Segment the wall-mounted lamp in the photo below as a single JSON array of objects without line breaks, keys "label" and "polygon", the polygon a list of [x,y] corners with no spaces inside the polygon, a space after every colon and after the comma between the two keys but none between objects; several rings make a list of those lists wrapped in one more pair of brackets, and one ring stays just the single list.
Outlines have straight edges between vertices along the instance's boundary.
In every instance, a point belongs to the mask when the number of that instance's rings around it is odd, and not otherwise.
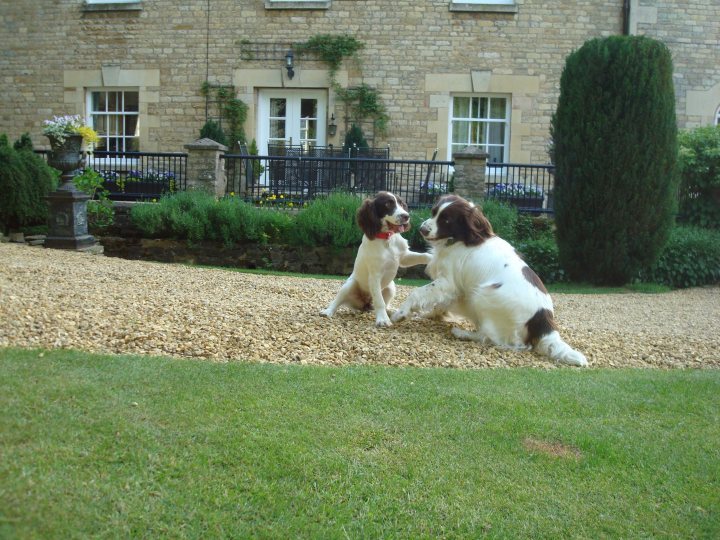
[{"label": "wall-mounted lamp", "polygon": [[287,73],[288,79],[292,80],[294,76],[294,57],[293,50],[289,49],[286,54],[285,57]]},{"label": "wall-mounted lamp", "polygon": [[335,136],[335,135],[337,131],[337,126],[335,122],[335,118],[334,114],[335,113],[331,114],[330,122],[328,126],[328,135],[331,137]]}]

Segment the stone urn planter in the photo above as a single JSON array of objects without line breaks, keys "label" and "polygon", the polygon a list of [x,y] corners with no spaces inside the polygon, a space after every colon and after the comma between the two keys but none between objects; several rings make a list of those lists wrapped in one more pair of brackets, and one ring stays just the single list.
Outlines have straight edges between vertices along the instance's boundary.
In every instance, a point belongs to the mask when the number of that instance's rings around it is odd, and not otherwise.
[{"label": "stone urn planter", "polygon": [[73,181],[73,177],[83,164],[83,158],[81,152],[83,139],[81,135],[67,135],[63,141],[48,135],[51,147],[51,151],[48,157],[48,164],[61,172],[61,183],[57,190],[49,194],[46,198],[49,207],[48,218],[48,235],[43,246],[50,248],[69,249],[80,250],[90,248],[96,245],[94,237],[88,234],[87,209],[87,202],[90,198],[87,194],[77,189]]}]

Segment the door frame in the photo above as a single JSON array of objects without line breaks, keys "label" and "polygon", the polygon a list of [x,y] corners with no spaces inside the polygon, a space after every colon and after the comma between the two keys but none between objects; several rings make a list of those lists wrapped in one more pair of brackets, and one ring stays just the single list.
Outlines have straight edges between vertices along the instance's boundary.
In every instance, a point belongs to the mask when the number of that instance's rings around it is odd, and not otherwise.
[{"label": "door frame", "polygon": [[[300,117],[292,118],[290,116],[297,106],[299,110],[300,100],[306,98],[317,99],[318,103],[317,112],[317,131],[316,135],[317,145],[322,146],[327,145],[327,135],[326,130],[328,107],[328,94],[327,89],[288,89],[267,88],[258,90],[257,139],[259,155],[267,155],[268,150],[270,98],[284,98],[288,100],[288,106],[286,112],[286,136],[293,139],[293,144],[299,143],[299,122],[294,126],[295,120],[299,121]],[[297,126],[297,133],[289,132]]]}]

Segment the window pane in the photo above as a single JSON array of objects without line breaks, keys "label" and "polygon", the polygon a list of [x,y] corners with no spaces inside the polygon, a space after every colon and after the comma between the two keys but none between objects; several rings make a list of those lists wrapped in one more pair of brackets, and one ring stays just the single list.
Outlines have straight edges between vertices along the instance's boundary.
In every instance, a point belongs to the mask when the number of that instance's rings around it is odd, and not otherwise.
[{"label": "window pane", "polygon": [[139,92],[124,92],[124,110],[128,112],[139,112]]},{"label": "window pane", "polygon": [[489,144],[497,144],[501,145],[504,144],[505,132],[505,123],[493,122],[489,124]]},{"label": "window pane", "polygon": [[107,129],[106,116],[102,115],[93,115],[92,117],[93,129],[101,135],[107,133]]},{"label": "window pane", "polygon": [[485,124],[480,122],[476,122],[472,124],[471,143],[474,145],[478,145],[486,143],[485,130]]},{"label": "window pane", "polygon": [[301,99],[301,118],[317,118],[317,100],[313,99]]},{"label": "window pane", "polygon": [[505,119],[506,115],[506,100],[503,98],[491,98],[490,118],[497,119]]},{"label": "window pane", "polygon": [[122,117],[118,115],[108,115],[108,134],[113,135],[121,135],[121,125],[122,127],[121,121]]},{"label": "window pane", "polygon": [[456,118],[468,118],[470,109],[470,98],[466,97],[455,97],[453,105],[453,116]]},{"label": "window pane", "polygon": [[139,126],[138,117],[134,115],[129,115],[124,117],[125,121],[124,132],[123,134],[127,136],[139,136]]},{"label": "window pane", "polygon": [[107,92],[107,101],[108,111],[115,112],[121,110],[121,93],[117,92]]},{"label": "window pane", "polygon": [[453,124],[453,133],[452,140],[453,144],[458,144],[464,147],[469,143],[469,130],[470,122],[466,121],[454,121]]},{"label": "window pane", "polygon": [[126,151],[130,151],[134,152],[139,151],[139,139],[136,137],[125,138]]},{"label": "window pane", "polygon": [[285,139],[285,120],[270,120],[270,138],[276,138]]},{"label": "window pane", "polygon": [[488,146],[489,161],[493,163],[500,163],[504,162],[503,152],[504,148],[499,146]]},{"label": "window pane", "polygon": [[301,135],[300,133],[301,140],[316,139],[317,135],[316,136],[317,131],[316,127],[318,122],[315,120],[310,120],[302,119],[301,122]]},{"label": "window pane", "polygon": [[489,98],[481,98],[479,99],[480,103],[480,107],[479,110],[475,116],[473,117],[479,118],[483,118],[483,119],[488,117],[488,104]]},{"label": "window pane", "polygon": [[286,100],[279,98],[272,98],[270,101],[270,117],[286,117]]},{"label": "window pane", "polygon": [[106,92],[92,92],[92,111],[102,111],[102,112],[106,111]]}]

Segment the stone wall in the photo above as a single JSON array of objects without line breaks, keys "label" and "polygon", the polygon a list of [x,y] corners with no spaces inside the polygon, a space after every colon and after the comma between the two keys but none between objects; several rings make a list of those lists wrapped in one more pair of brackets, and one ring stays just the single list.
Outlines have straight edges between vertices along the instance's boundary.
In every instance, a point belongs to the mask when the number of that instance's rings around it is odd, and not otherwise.
[{"label": "stone wall", "polygon": [[[218,0],[186,2],[147,0],[127,4],[128,10],[89,10],[85,0],[0,2],[0,71],[4,88],[0,111],[0,130],[14,139],[29,131],[38,147],[48,143],[41,133],[43,120],[55,114],[84,113],[86,89],[137,87],[140,92],[140,142],[142,151],[181,151],[186,142],[196,139],[205,120],[206,102],[199,91],[204,81],[235,85],[238,94],[250,107],[246,131],[250,139],[256,135],[256,93],[261,87],[329,88],[326,65],[298,57],[293,81],[284,76],[283,59],[243,59],[243,42],[278,44],[300,43],[319,33],[350,33],[365,44],[358,61],[344,63],[336,79],[345,87],[363,82],[379,89],[390,114],[388,135],[374,140],[376,145],[390,144],[394,157],[427,158],[439,147],[438,159],[448,159],[448,107],[451,96],[458,93],[497,93],[511,98],[510,161],[546,163],[550,118],[555,106],[565,56],[589,38],[621,33],[623,0],[544,1],[517,0],[511,13],[480,11],[450,11],[450,0],[417,1],[405,0],[331,0],[327,9],[266,9],[264,0]],[[714,0],[665,1],[633,0],[633,31],[662,39],[670,46],[675,59],[679,125],[710,123],[720,102],[720,68],[717,61],[720,26],[720,3]],[[329,111],[339,119],[338,134],[329,141],[340,145],[344,136],[343,110],[329,90]]]}]

